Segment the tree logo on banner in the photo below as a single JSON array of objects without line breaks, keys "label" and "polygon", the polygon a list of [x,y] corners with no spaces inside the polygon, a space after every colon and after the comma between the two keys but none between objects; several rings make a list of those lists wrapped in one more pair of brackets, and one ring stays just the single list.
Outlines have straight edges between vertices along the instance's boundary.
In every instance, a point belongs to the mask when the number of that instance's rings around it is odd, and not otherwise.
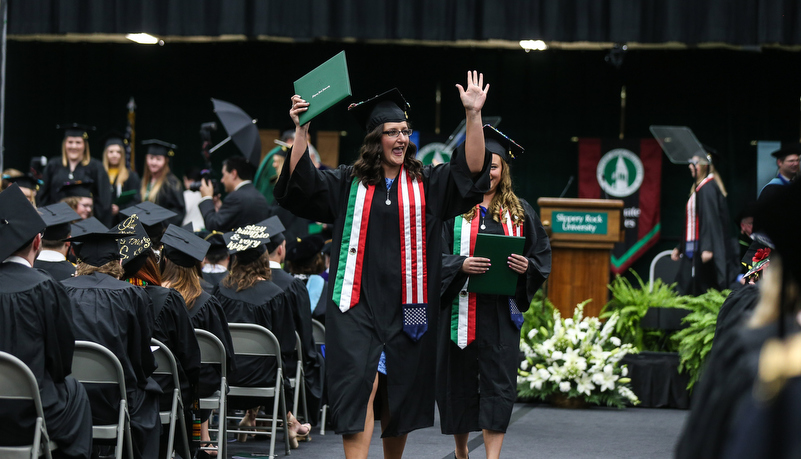
[{"label": "tree logo on banner", "polygon": [[596,172],[598,182],[602,190],[609,195],[616,197],[625,197],[631,195],[639,189],[644,179],[644,170],[643,165],[639,157],[630,150],[621,148],[617,148],[609,151],[599,161]]}]

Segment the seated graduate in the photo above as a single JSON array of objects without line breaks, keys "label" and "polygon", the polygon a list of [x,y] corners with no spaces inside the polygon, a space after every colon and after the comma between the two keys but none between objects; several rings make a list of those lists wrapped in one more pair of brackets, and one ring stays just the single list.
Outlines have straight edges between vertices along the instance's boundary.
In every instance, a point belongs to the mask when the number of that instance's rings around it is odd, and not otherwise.
[{"label": "seated graduate", "polygon": [[[283,225],[276,215],[267,220],[272,230],[269,241],[266,246],[270,261],[271,281],[284,291],[286,304],[291,308],[296,331],[300,338],[303,354],[303,369],[305,373],[305,381],[307,409],[311,423],[316,424],[323,392],[324,359],[317,351],[312,330],[312,311],[310,305],[310,300],[305,281],[290,274],[282,269],[281,264],[286,257],[286,250],[287,244],[283,234]],[[290,377],[294,377],[297,367],[297,355],[295,345],[290,349],[282,349],[285,374]],[[322,237],[307,236],[313,241],[319,239],[320,243],[311,245],[304,244],[300,247],[309,247],[309,251],[319,253],[322,247]],[[294,394],[291,389],[287,394],[287,400],[293,400]]]},{"label": "seated graduate", "polygon": [[166,208],[148,201],[143,202],[120,210],[120,214],[126,217],[136,214],[144,228],[148,236],[151,240],[151,249],[160,258],[161,244],[161,238],[169,222],[175,219],[178,214]]},{"label": "seated graduate", "polygon": [[59,203],[37,209],[48,227],[43,234],[41,251],[34,262],[34,267],[45,270],[58,281],[74,277],[77,268],[66,258],[69,252],[70,243],[63,241],[71,236],[70,222],[80,219],[77,213],[70,208],[66,203]]},{"label": "seated graduate", "polygon": [[[59,447],[52,457],[73,458],[89,458],[91,454],[92,436],[92,420],[89,400],[83,386],[70,376],[74,346],[70,299],[61,285],[48,275],[31,267],[41,246],[41,234],[46,224],[16,185],[10,185],[0,196],[0,260],[0,350],[15,355],[31,369],[38,383],[46,427],[50,438]],[[0,445],[28,445],[33,438],[35,413],[33,403],[6,401],[0,404]]]},{"label": "seated graduate", "polygon": [[[185,420],[188,428],[187,432],[191,431],[191,410],[199,378],[201,356],[193,325],[190,320],[184,300],[180,293],[173,289],[162,287],[161,275],[155,255],[150,248],[151,241],[135,214],[122,221],[117,227],[118,231],[133,228],[135,232],[134,236],[121,239],[119,244],[124,272],[123,279],[131,284],[142,287],[152,302],[154,322],[153,337],[161,342],[173,353],[177,365]],[[164,392],[160,398],[160,411],[167,411],[171,409],[173,386],[172,375],[153,375]],[[164,428],[161,436],[159,457],[165,457],[169,431]],[[193,457],[195,451],[183,451],[183,442],[175,442],[175,446],[182,457]]]},{"label": "seated graduate", "polygon": [[202,276],[212,287],[212,291],[229,273],[228,269],[229,265],[229,255],[224,238],[223,233],[216,231],[212,231],[202,230],[197,235],[211,244],[202,264]]},{"label": "seated graduate", "polygon": [[[285,268],[296,278],[304,283],[308,292],[310,306],[313,318],[325,324],[326,301],[325,294],[328,290],[327,276],[324,251],[327,243],[320,234],[312,234],[298,240],[291,245],[287,244]],[[330,254],[330,243],[327,244]]]},{"label": "seated graduate", "polygon": [[[188,230],[170,224],[162,237],[163,255],[161,263],[162,286],[174,289],[182,296],[193,327],[203,329],[215,335],[225,345],[227,360],[227,374],[231,375],[236,369],[232,342],[225,313],[217,298],[202,290],[196,266],[205,255],[210,244]],[[201,365],[197,397],[207,397],[219,390],[221,378],[220,369],[214,365]],[[209,441],[208,424],[210,410],[201,410],[201,442]]]},{"label": "seated graduate", "polygon": [[[104,232],[92,232],[70,238],[70,242],[81,242],[73,245],[78,261],[77,276],[62,282],[74,303],[73,316],[73,327],[76,339],[96,342],[107,348],[119,358],[125,373],[134,453],[137,458],[155,458],[158,453],[161,425],[159,417],[159,397],[162,388],[151,377],[156,365],[150,346],[153,328],[153,311],[150,300],[143,289],[121,280],[123,274],[117,240],[135,235],[133,231],[121,231],[115,228]],[[88,386],[87,390],[92,404],[92,416],[95,424],[116,423],[118,416],[118,393],[115,388]]]}]

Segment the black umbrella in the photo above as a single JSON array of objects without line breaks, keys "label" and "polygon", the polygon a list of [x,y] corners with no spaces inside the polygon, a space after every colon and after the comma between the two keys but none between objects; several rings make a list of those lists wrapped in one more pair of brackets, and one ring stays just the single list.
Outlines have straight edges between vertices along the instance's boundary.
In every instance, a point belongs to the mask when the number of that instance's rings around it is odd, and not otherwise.
[{"label": "black umbrella", "polygon": [[211,98],[214,106],[214,111],[228,134],[228,137],[219,144],[209,150],[212,153],[230,140],[232,140],[248,161],[258,167],[261,160],[261,141],[256,123],[257,120],[253,119],[239,107],[228,102]]}]

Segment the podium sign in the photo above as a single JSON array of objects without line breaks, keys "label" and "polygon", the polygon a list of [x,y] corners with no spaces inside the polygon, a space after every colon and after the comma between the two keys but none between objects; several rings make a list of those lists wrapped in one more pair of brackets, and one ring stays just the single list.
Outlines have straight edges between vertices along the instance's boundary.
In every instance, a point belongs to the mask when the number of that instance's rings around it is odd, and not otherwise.
[{"label": "podium sign", "polygon": [[548,297],[560,311],[563,317],[571,317],[576,304],[588,299],[593,299],[584,309],[586,316],[597,316],[607,301],[610,278],[609,264],[613,245],[623,239],[621,228],[623,200],[548,198],[539,198],[539,203],[542,223],[548,232],[552,249],[552,270],[548,280]]}]

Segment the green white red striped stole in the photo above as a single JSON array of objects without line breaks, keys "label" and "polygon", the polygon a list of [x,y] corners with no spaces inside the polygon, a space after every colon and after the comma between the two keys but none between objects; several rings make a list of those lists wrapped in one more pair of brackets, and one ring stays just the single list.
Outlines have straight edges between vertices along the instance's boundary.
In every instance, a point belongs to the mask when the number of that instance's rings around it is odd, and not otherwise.
[{"label": "green white red striped stole", "polygon": [[[427,303],[427,275],[425,209],[425,196],[422,182],[408,176],[403,166],[400,172],[398,187],[398,201],[400,226],[401,276],[404,284],[402,290],[402,304],[418,304],[424,309]],[[372,200],[375,190],[375,185],[366,186],[359,180],[354,178],[350,190],[333,295],[333,300],[343,313],[359,302],[360,296],[363,260]]]},{"label": "green white red striped stole", "polygon": [[699,223],[697,213],[697,201],[696,203],[697,193],[701,187],[710,181],[714,179],[714,175],[710,174],[696,187],[696,192],[692,194],[686,205],[685,236],[685,253],[688,257],[692,257],[695,248],[694,244],[698,237],[698,231]]},{"label": "green white red striped stole", "polygon": [[[467,291],[468,278],[452,305],[451,322],[451,340],[462,349],[474,341],[476,326],[476,315],[477,293]],[[468,257],[473,256],[477,235],[479,231],[480,207],[472,220],[468,221],[461,216],[455,218],[454,225],[453,254]],[[499,209],[504,218],[502,225],[505,235],[522,236],[523,225],[516,225],[512,222],[510,212]]]}]

